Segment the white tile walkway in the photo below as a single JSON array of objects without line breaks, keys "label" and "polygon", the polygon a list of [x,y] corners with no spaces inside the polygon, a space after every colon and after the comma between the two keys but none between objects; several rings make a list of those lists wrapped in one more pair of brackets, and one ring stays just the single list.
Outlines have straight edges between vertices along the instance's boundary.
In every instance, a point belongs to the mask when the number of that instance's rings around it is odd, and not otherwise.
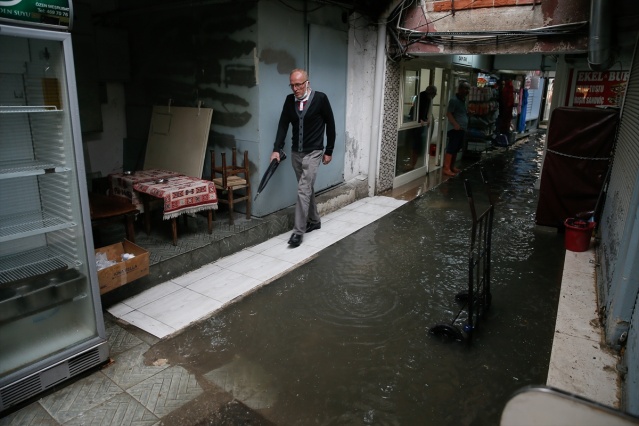
[{"label": "white tile walkway", "polygon": [[594,248],[591,247],[587,252],[574,252],[566,250],[563,274],[553,343],[547,380],[547,386],[554,387],[610,407],[619,408],[618,375],[616,365],[619,361],[617,356],[611,353],[603,340],[603,331],[599,323],[594,264]]},{"label": "white tile walkway", "polygon": [[360,200],[322,217],[322,228],[305,235],[301,246],[293,249],[287,245],[290,231],[262,243],[216,261],[199,269],[165,282],[109,308],[111,314],[155,336],[162,338],[178,331],[192,323],[210,315],[235,299],[273,280],[306,261],[323,249],[389,213],[407,202],[388,197],[378,196]]}]

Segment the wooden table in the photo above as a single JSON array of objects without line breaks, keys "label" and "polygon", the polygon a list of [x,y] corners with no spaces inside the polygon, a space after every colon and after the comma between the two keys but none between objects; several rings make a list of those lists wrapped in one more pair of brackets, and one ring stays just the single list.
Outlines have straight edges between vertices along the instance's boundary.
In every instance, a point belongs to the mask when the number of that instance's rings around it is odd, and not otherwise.
[{"label": "wooden table", "polygon": [[126,237],[129,241],[135,243],[134,220],[139,211],[134,205],[122,197],[114,196],[110,196],[94,193],[89,193],[89,199],[91,222],[96,240],[99,235],[96,230],[101,226],[116,221],[123,220],[125,225]]},{"label": "wooden table", "polygon": [[132,172],[113,173],[108,175],[110,187],[110,194],[124,198],[134,205],[140,212],[144,212],[144,204],[138,192],[134,191],[134,185],[139,183],[152,182],[161,179],[181,176],[181,173],[168,170],[156,169],[142,170]]},{"label": "wooden table", "polygon": [[149,203],[153,198],[163,200],[163,220],[171,220],[173,245],[177,245],[177,229],[176,218],[186,213],[193,213],[206,210],[208,214],[208,233],[212,234],[212,216],[213,210],[217,209],[218,200],[214,183],[210,181],[181,175],[167,178],[163,181],[144,182],[133,185],[133,189],[142,195],[142,199],[144,206],[146,232],[150,234],[150,214]]}]

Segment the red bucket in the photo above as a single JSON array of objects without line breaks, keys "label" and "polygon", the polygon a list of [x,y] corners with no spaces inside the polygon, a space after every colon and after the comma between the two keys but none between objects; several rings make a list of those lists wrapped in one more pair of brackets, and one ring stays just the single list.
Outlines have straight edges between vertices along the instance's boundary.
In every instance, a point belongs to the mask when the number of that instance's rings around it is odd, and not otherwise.
[{"label": "red bucket", "polygon": [[595,222],[590,222],[573,218],[569,218],[564,221],[565,229],[565,249],[575,252],[583,252],[588,250],[595,225]]}]

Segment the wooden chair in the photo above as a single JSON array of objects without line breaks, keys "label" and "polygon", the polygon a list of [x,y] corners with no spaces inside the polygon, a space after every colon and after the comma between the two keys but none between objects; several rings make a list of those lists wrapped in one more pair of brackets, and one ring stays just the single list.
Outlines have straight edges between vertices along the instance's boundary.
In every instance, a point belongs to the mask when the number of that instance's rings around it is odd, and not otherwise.
[{"label": "wooden chair", "polygon": [[102,225],[121,220],[125,223],[126,238],[133,243],[135,243],[134,221],[135,217],[139,212],[137,208],[125,198],[113,195],[109,196],[96,193],[89,193],[89,197],[90,215],[96,247],[101,244],[99,229]]},{"label": "wooden chair", "polygon": [[[211,178],[218,192],[218,202],[228,204],[229,214],[229,224],[234,225],[234,203],[246,201],[246,218],[251,219],[251,196],[250,175],[248,157],[248,151],[244,152],[243,166],[237,165],[237,152],[236,148],[232,148],[232,165],[227,165],[225,153],[221,153],[222,166],[216,166],[214,149],[210,151],[211,157]],[[240,193],[236,194],[237,190]],[[221,177],[216,176],[221,175]]]}]

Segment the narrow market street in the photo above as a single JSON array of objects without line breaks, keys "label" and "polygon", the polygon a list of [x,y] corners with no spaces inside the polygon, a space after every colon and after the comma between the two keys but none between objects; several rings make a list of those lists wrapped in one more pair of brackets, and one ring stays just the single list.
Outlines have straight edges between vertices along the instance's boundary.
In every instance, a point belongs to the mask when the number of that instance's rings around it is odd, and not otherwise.
[{"label": "narrow market street", "polygon": [[[540,174],[542,146],[541,137],[531,137],[510,148],[488,154],[486,159],[465,169],[460,176],[444,181],[420,196],[318,252],[287,273],[258,286],[211,315],[161,340],[107,313],[107,328],[113,362],[99,372],[88,374],[1,420],[0,424],[29,424],[15,421],[31,413],[47,424],[85,424],[90,419],[111,416],[110,424],[121,424],[124,418],[136,418],[143,424],[216,424],[348,424],[418,424],[425,419],[442,424],[496,424],[509,395],[528,384],[545,384],[553,338],[564,254],[563,236],[534,227],[536,192],[533,187]],[[479,211],[488,204],[481,183],[480,166],[496,203],[492,260],[492,307],[469,345],[441,340],[427,333],[435,324],[452,320],[458,309],[454,296],[467,285],[467,256],[471,218],[462,182],[467,178],[475,189]],[[216,274],[196,273],[190,282],[185,276],[170,297],[179,306],[178,295],[186,289],[215,287]],[[331,220],[338,221],[339,211],[323,219],[323,228],[307,236],[318,238],[331,232]],[[285,244],[285,235],[277,238],[264,253]],[[233,284],[242,289],[240,277]]]}]

